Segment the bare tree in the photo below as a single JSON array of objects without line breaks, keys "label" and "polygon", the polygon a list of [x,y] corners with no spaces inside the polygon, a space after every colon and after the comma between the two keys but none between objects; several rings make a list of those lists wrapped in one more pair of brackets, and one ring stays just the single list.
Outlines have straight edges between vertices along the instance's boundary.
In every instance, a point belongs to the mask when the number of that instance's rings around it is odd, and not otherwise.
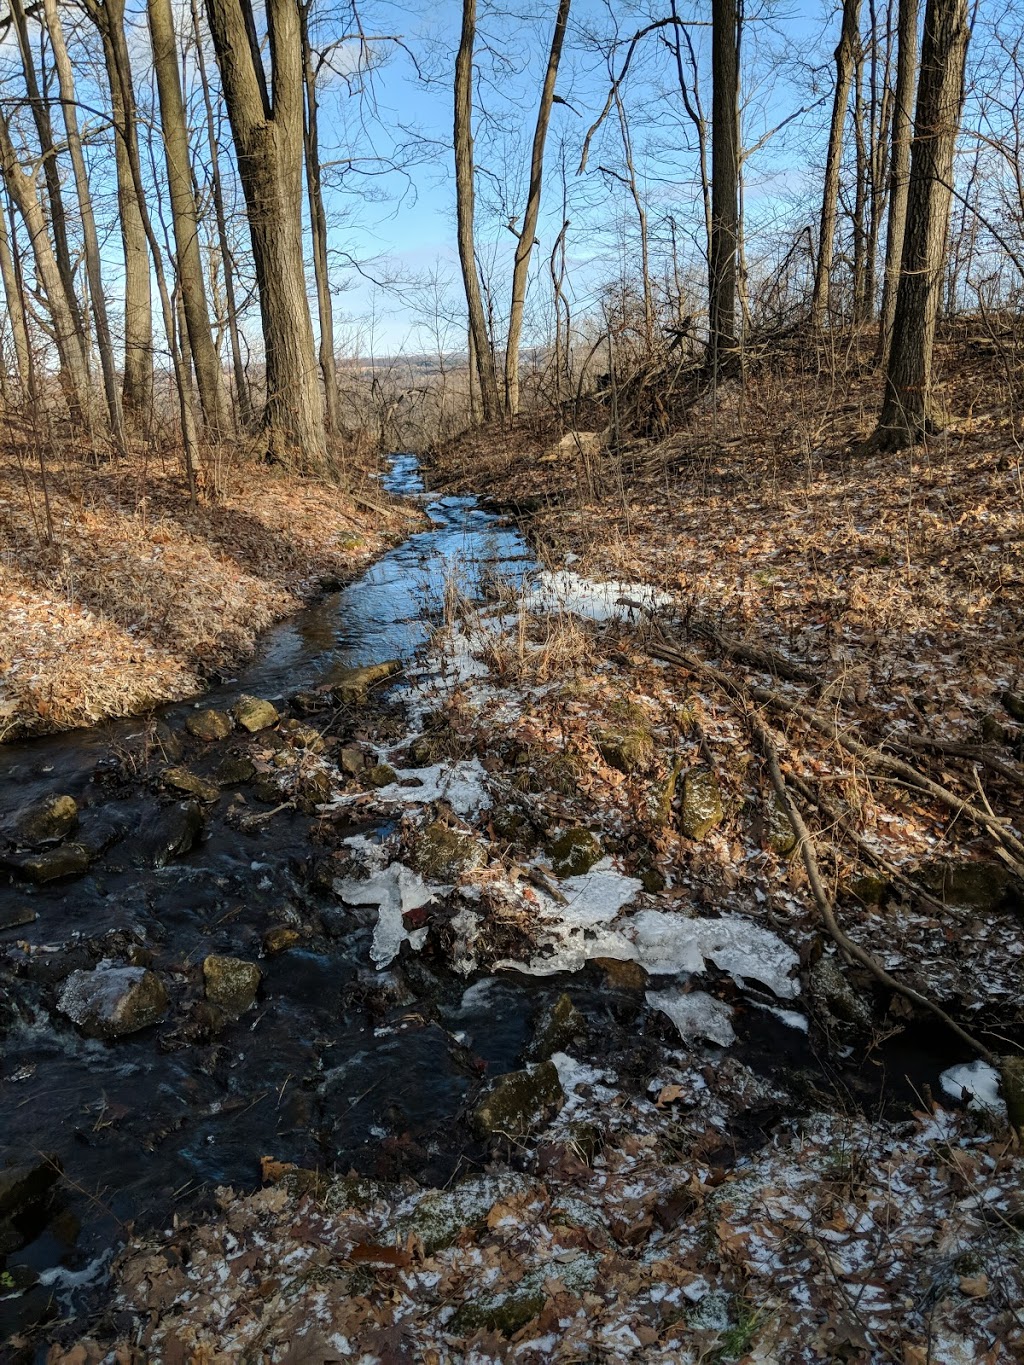
[{"label": "bare tree", "polygon": [[267,385],[264,419],[270,457],[314,473],[329,472],[324,413],[305,278],[302,244],[303,132],[304,87],[300,19],[297,0],[267,0],[266,12],[270,73],[268,84],[250,0],[207,0],[207,12],[238,159],[239,174],[246,200],[261,311]]},{"label": "bare tree", "polygon": [[843,0],[840,40],[835,50],[836,78],[824,177],[819,232],[819,241],[811,306],[813,323],[817,328],[823,325],[828,311],[831,275],[833,263],[842,156],[843,132],[847,117],[854,62],[859,39],[860,0]]},{"label": "bare tree", "polygon": [[880,313],[876,361],[883,369],[888,362],[898,287],[908,200],[913,118],[913,103],[917,61],[919,0],[899,0],[896,81],[892,122],[892,148],[890,164],[890,186],[883,291]]},{"label": "bare tree", "polygon": [[519,411],[519,357],[530,261],[535,240],[542,196],[544,155],[557,77],[570,9],[571,0],[559,0],[558,8],[540,98],[532,145],[528,191],[521,228],[518,232],[513,271],[511,306],[505,358],[505,407],[510,416]]},{"label": "bare tree", "polygon": [[737,282],[738,274],[740,143],[739,116],[739,19],[737,0],[712,0],[712,225],[709,270],[709,329],[707,368],[716,380],[739,372],[740,361],[736,329]]},{"label": "bare tree", "polygon": [[[11,327],[15,368],[18,385],[18,397],[21,402],[31,402],[34,397],[33,372],[32,359],[25,312],[22,283],[12,247],[13,234],[9,233],[7,219],[4,209],[0,206],[0,279],[3,285],[7,312]],[[8,392],[8,402],[12,398]]]},{"label": "bare tree", "polygon": [[475,165],[473,127],[473,58],[476,30],[476,0],[463,0],[461,31],[454,72],[454,125],[453,136],[456,188],[457,234],[462,277],[467,303],[472,355],[478,375],[481,407],[484,421],[489,423],[498,417],[500,406],[493,346],[484,311],[475,253]]},{"label": "bare tree", "polygon": [[944,270],[952,191],[953,162],[962,109],[968,36],[967,0],[928,0],[925,16],[903,249],[884,399],[875,440],[885,448],[899,448],[942,425],[932,397],[932,355]]}]

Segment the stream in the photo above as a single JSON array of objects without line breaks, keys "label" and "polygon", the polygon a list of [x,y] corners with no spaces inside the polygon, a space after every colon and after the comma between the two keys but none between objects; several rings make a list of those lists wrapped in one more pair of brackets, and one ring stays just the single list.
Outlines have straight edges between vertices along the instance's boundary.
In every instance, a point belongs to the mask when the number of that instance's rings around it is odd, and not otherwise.
[{"label": "stream", "polygon": [[[420,959],[380,974],[369,967],[374,914],[344,909],[316,874],[315,815],[290,808],[245,834],[226,819],[227,791],[207,811],[203,838],[190,851],[158,867],[145,854],[155,795],[142,778],[132,782],[130,756],[145,723],[130,719],[79,732],[0,747],[0,824],[43,795],[67,792],[81,807],[81,836],[102,850],[82,877],[33,886],[0,873],[0,949],[0,1157],[56,1156],[65,1175],[45,1199],[0,1229],[7,1278],[0,1281],[0,1342],[40,1321],[85,1323],[104,1304],[110,1261],[129,1231],[162,1226],[211,1206],[216,1186],[250,1190],[259,1184],[259,1158],[441,1184],[486,1158],[486,1149],[461,1116],[480,1075],[513,1070],[520,1062],[533,1014],[564,990],[565,979],[510,974],[469,982]],[[384,480],[390,494],[421,498],[432,524],[382,557],[360,579],[320,600],[269,632],[253,665],[205,695],[202,704],[222,709],[243,694],[280,701],[330,681],[339,669],[392,659],[412,660],[428,639],[453,570],[463,595],[479,598],[491,574],[518,582],[537,565],[522,535],[468,497],[428,498],[414,456],[399,455]],[[54,1008],[57,991],[71,972],[94,966],[100,956],[148,966],[172,983],[172,1010],[162,1025],[110,1041],[86,1037]],[[258,960],[264,976],[256,1006],[223,1028],[204,1027],[196,969],[208,953]],[[763,1014],[746,1045],[745,1062],[769,1069],[817,1065],[805,1036]],[[572,988],[576,1006],[612,1027],[599,978],[580,973]],[[279,924],[298,926],[302,939],[288,951],[264,957],[265,933]],[[918,1048],[912,1068],[905,1038],[895,1067],[933,1078],[949,1058],[934,1059]],[[178,703],[158,715],[171,732],[179,731],[191,706]],[[375,835],[354,823],[341,833]],[[202,773],[194,746],[185,761]]]}]

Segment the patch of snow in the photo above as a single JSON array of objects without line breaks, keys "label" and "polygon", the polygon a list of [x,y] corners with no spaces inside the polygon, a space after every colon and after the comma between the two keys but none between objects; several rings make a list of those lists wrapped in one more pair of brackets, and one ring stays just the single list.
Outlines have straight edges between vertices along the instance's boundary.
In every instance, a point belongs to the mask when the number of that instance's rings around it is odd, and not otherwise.
[{"label": "patch of snow", "polygon": [[597,622],[616,620],[633,621],[642,613],[672,602],[671,594],[656,591],[648,585],[615,581],[595,582],[567,570],[545,570],[538,575],[523,601],[527,609],[534,612],[564,611]]},{"label": "patch of snow", "polygon": [[1000,1077],[997,1071],[981,1059],[971,1063],[959,1064],[944,1071],[939,1078],[943,1092],[959,1101],[963,1098],[963,1091],[970,1091],[971,1097],[968,1107],[973,1110],[985,1110],[1001,1115],[1006,1114],[1006,1106],[999,1092]]},{"label": "patch of snow", "polygon": [[371,949],[371,957],[378,967],[388,966],[397,955],[403,942],[408,940],[415,951],[421,949],[426,937],[426,927],[410,932],[404,925],[403,916],[410,911],[430,904],[437,894],[448,888],[425,883],[419,875],[401,863],[394,862],[365,880],[353,879],[335,881],[334,890],[341,900],[351,905],[377,905],[378,913]]},{"label": "patch of snow", "polygon": [[[445,799],[457,814],[466,815],[474,813],[489,804],[490,798],[485,782],[486,775],[478,757],[456,763],[442,762],[429,767],[397,770],[397,781],[377,790],[374,798],[379,802],[409,804],[427,804],[440,799]],[[415,782],[415,785],[401,785],[405,782]]]},{"label": "patch of snow", "polygon": [[685,1043],[695,1038],[704,1038],[723,1047],[731,1045],[735,1040],[735,1034],[731,1023],[732,1011],[728,1005],[702,991],[685,992],[678,987],[662,991],[647,991],[646,996],[647,1003],[667,1016],[677,1028]]},{"label": "patch of snow", "polygon": [[776,935],[747,919],[728,914],[717,919],[695,918],[646,909],[630,920],[629,931],[635,942],[637,959],[652,974],[672,974],[701,972],[707,959],[741,985],[745,979],[755,980],[767,986],[780,998],[791,998],[799,994],[799,982],[789,975],[799,963],[798,955]]},{"label": "patch of snow", "polygon": [[754,1000],[755,1007],[773,1015],[788,1027],[805,1033],[809,1033],[809,1022],[807,1017],[795,1011],[778,1008]]},{"label": "patch of snow", "polygon": [[559,1082],[566,1097],[572,1097],[578,1086],[585,1085],[592,1088],[599,1097],[610,1097],[614,1092],[601,1084],[607,1074],[603,1071],[578,1061],[564,1052],[555,1052],[550,1059],[558,1074]]}]

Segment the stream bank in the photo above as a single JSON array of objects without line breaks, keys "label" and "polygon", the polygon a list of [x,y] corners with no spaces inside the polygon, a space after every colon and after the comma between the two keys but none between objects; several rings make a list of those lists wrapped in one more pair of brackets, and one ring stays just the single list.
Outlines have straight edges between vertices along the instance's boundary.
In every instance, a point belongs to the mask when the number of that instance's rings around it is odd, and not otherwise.
[{"label": "stream bank", "polygon": [[[735,1358],[759,1341],[833,1360],[837,1350],[1001,1340],[1011,1327],[1018,1272],[1004,1224],[1020,1164],[1001,1142],[998,1111],[968,1106],[949,1071],[967,1060],[933,1032],[865,1010],[863,983],[851,982],[819,938],[770,809],[729,720],[644,655],[644,617],[662,603],[637,585],[539,571],[523,542],[468,498],[427,505],[437,525],[270,642],[259,668],[87,764],[40,849],[15,853],[4,909],[36,917],[0,939],[7,994],[2,1102],[16,1155],[58,1157],[63,1177],[34,1190],[12,1220],[15,1350],[54,1359],[307,1358],[572,1359],[597,1348],[624,1359]],[[85,849],[89,871],[73,881],[26,882],[25,853]],[[56,796],[73,764],[41,778],[16,804]],[[959,1178],[961,1154],[990,1201],[978,1208]],[[897,1237],[886,1179],[907,1183]],[[403,680],[351,670],[407,659]],[[968,1266],[963,1241],[987,1236],[984,1265]]]}]

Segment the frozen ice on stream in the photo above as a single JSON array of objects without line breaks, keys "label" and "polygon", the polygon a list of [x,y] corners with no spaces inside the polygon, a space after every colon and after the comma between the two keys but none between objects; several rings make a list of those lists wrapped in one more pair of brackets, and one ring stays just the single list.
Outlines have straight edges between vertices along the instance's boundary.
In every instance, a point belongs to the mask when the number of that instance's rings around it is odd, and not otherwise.
[{"label": "frozen ice on stream", "polygon": [[351,905],[377,905],[378,917],[371,948],[371,958],[379,968],[387,967],[397,955],[403,942],[407,940],[416,951],[422,947],[427,933],[426,926],[409,932],[404,923],[404,914],[432,903],[436,894],[448,888],[425,883],[417,873],[400,863],[392,862],[388,867],[375,873],[365,880],[353,879],[336,881],[334,889],[341,900]]},{"label": "frozen ice on stream", "polygon": [[1005,1103],[999,1092],[1000,1080],[998,1072],[989,1064],[979,1059],[971,1063],[958,1064],[944,1071],[939,1078],[943,1092],[959,1101],[967,1090],[971,1097],[968,1107],[973,1110],[983,1109],[1003,1116],[1006,1111]]},{"label": "frozen ice on stream", "polygon": [[633,621],[641,613],[672,602],[672,596],[644,584],[613,581],[597,582],[580,576],[569,570],[545,570],[537,575],[525,597],[526,609],[536,612],[568,612],[599,623],[614,620]]},{"label": "frozen ice on stream", "polygon": [[665,991],[648,991],[645,998],[649,1005],[665,1014],[677,1028],[684,1043],[696,1038],[703,1038],[725,1048],[735,1042],[735,1034],[731,1023],[732,1011],[728,1005],[703,991],[686,992],[681,988],[675,987]]}]

